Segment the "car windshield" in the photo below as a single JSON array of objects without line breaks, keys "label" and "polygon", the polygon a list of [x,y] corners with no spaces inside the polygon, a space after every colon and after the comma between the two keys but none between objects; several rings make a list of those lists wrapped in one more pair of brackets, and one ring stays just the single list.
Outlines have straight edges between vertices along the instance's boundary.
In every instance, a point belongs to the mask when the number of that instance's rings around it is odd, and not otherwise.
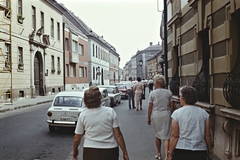
[{"label": "car windshield", "polygon": [[57,97],[56,97],[53,105],[56,106],[71,107],[82,107],[82,99],[81,97],[71,96],[59,96]]},{"label": "car windshield", "polygon": [[124,84],[116,84],[116,86],[120,89],[125,89],[126,87],[126,85]]},{"label": "car windshield", "polygon": [[109,88],[111,87],[107,88],[106,88],[108,93],[114,93],[114,88]]}]

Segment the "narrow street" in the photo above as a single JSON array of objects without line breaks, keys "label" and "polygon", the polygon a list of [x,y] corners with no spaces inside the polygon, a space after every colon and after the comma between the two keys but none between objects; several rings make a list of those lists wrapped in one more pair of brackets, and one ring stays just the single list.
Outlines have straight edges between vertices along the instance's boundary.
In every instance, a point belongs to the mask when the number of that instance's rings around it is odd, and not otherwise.
[{"label": "narrow street", "polygon": [[[4,113],[0,113],[0,159],[3,160],[72,160],[72,148],[74,132],[74,128],[60,128],[53,132],[49,132],[48,126],[46,122],[46,112],[51,103],[44,103],[46,104],[37,105],[29,107],[6,112]],[[128,99],[123,99],[120,105],[114,107],[121,125],[121,130],[124,136],[130,159],[133,160],[154,160],[155,158],[156,152],[154,132],[153,128],[147,124],[148,92],[144,101],[143,99],[143,110],[138,111],[128,108]],[[79,160],[82,160],[82,147],[83,141],[82,141],[79,148]],[[123,160],[121,149],[119,160]],[[162,149],[162,157],[164,157],[163,148]],[[218,160],[220,159],[214,158],[214,160]]]}]

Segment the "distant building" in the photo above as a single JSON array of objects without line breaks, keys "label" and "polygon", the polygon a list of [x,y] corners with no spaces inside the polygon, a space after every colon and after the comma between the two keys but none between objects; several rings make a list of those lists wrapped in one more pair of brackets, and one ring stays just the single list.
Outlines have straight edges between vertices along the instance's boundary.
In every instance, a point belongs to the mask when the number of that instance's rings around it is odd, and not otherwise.
[{"label": "distant building", "polygon": [[131,60],[127,63],[129,67],[128,73],[130,73],[134,79],[135,76],[135,81],[137,77],[141,77],[143,79],[147,79],[149,78],[148,73],[149,71],[147,69],[147,60],[157,55],[162,49],[161,45],[159,43],[155,45],[154,46],[152,42],[150,42],[148,47],[147,48],[143,50],[139,50],[134,56],[132,56]]}]

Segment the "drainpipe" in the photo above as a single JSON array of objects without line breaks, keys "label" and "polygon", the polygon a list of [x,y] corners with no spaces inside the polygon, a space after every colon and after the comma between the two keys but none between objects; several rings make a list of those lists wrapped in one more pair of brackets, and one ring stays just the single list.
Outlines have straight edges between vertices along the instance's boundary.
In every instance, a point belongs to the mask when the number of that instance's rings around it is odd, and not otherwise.
[{"label": "drainpipe", "polygon": [[165,54],[164,52],[165,56],[164,62],[165,64],[165,75],[166,83],[165,88],[169,89],[168,88],[168,82],[169,84],[168,80],[169,82],[168,77],[168,62],[167,58],[168,60],[168,54],[167,56],[168,51],[167,34],[167,0],[164,0],[164,50]]},{"label": "drainpipe", "polygon": [[65,73],[65,23],[63,23],[63,28],[62,26],[63,30],[63,73],[62,71],[63,75],[63,90],[66,90]]}]

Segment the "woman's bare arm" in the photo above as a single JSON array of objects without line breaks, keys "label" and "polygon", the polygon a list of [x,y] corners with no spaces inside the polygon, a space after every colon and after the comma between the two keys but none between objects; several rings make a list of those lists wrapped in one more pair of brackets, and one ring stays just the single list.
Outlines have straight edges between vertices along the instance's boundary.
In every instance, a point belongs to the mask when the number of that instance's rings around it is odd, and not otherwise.
[{"label": "woman's bare arm", "polygon": [[179,125],[177,121],[173,119],[172,120],[172,130],[170,139],[169,152],[168,156],[168,160],[171,160],[172,158],[172,154],[177,144],[179,137]]},{"label": "woman's bare arm", "polygon": [[76,159],[78,155],[78,147],[81,141],[82,135],[78,134],[75,134],[74,138],[73,149],[73,158]]},{"label": "woman's bare arm", "polygon": [[212,140],[210,130],[210,121],[209,118],[206,122],[205,129],[205,140],[207,145],[208,151],[209,160],[212,160],[213,159],[212,154]]},{"label": "woman's bare arm", "polygon": [[123,153],[123,156],[124,160],[129,160],[127,151],[125,143],[124,138],[121,131],[119,127],[113,129],[114,135],[115,138],[121,149]]}]

